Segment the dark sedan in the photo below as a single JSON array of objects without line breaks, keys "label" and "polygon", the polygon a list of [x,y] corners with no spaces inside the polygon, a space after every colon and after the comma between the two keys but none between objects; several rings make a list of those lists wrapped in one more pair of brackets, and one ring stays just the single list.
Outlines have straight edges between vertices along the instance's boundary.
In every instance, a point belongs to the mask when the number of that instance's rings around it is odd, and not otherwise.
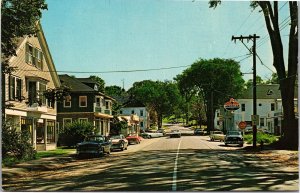
[{"label": "dark sedan", "polygon": [[101,135],[94,135],[84,138],[86,139],[82,142],[77,144],[76,152],[78,157],[85,155],[90,155],[99,156],[105,154],[110,154],[111,144],[112,143],[108,141],[107,138]]}]

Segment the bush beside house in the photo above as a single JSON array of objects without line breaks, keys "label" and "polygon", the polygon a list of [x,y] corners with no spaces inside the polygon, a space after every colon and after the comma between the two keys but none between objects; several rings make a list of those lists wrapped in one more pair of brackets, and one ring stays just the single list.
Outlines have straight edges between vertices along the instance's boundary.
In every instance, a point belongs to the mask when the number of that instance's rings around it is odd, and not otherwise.
[{"label": "bush beside house", "polygon": [[30,140],[30,134],[29,130],[23,130],[19,131],[17,128],[6,123],[3,123],[2,128],[2,160],[4,165],[10,165],[19,162],[23,160],[30,160],[35,158],[36,154],[36,152],[33,147]]},{"label": "bush beside house", "polygon": [[95,129],[92,123],[88,122],[82,122],[77,121],[67,124],[62,130],[61,128],[58,141],[58,146],[62,146],[73,147],[77,145],[75,144],[82,142],[86,136],[93,134]]}]

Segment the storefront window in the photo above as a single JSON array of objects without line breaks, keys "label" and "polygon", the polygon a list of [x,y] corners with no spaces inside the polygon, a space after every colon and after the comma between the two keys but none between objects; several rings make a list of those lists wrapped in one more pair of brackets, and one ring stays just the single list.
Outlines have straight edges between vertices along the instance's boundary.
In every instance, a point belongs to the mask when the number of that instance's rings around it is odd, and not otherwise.
[{"label": "storefront window", "polygon": [[55,121],[47,121],[47,143],[55,143]]}]

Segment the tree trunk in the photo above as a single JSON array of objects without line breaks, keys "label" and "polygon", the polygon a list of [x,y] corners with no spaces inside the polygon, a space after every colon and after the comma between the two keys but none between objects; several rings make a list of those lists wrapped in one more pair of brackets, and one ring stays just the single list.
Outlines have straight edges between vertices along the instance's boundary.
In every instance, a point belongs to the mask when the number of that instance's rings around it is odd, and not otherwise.
[{"label": "tree trunk", "polygon": [[162,128],[162,114],[161,113],[157,113],[158,119],[158,129],[161,128]]},{"label": "tree trunk", "polygon": [[270,37],[273,54],[273,64],[277,72],[280,85],[283,109],[284,114],[283,117],[284,120],[282,124],[282,128],[284,133],[283,140],[285,147],[289,148],[298,149],[298,123],[295,117],[294,106],[294,93],[296,76],[297,72],[298,41],[297,37],[298,33],[298,9],[297,2],[289,2],[291,22],[290,29],[289,45],[288,62],[288,74],[286,75],[284,60],[283,49],[278,22],[278,2],[273,2],[274,8],[272,9],[271,3],[267,1],[259,1],[258,3],[264,12],[267,29]]}]

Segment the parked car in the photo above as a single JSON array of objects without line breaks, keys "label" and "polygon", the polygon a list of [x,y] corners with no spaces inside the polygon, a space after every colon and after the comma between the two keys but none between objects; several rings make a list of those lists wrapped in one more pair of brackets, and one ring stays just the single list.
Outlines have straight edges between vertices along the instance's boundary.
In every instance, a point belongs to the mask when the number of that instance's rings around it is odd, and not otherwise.
[{"label": "parked car", "polygon": [[228,131],[225,138],[225,146],[227,146],[229,144],[237,144],[242,147],[244,142],[243,141],[243,137],[241,133],[242,132],[236,131]]},{"label": "parked car", "polygon": [[165,130],[161,128],[159,129],[155,132],[162,133],[164,137],[166,134]]},{"label": "parked car", "polygon": [[225,140],[225,136],[223,132],[221,131],[211,131],[210,133],[210,137],[209,135],[211,141],[219,140],[220,141],[224,141]]},{"label": "parked car", "polygon": [[156,131],[154,132],[146,132],[146,134],[150,137],[148,138],[152,138],[163,137],[164,136],[163,133],[161,133]]},{"label": "parked car", "polygon": [[246,128],[244,130],[245,133],[252,133],[253,129],[252,131],[252,126],[246,126]]},{"label": "parked car", "polygon": [[105,137],[101,135],[93,135],[86,137],[84,141],[80,143],[77,144],[76,152],[77,156],[89,155],[93,155],[98,156],[105,154],[110,154],[111,144],[111,142]]},{"label": "parked car", "polygon": [[129,144],[139,144],[141,140],[142,139],[138,136],[134,134],[131,134],[127,136],[126,139],[127,139]]},{"label": "parked car", "polygon": [[170,138],[176,137],[180,138],[181,136],[181,132],[178,130],[172,130],[170,134]]},{"label": "parked car", "polygon": [[146,139],[149,139],[150,137],[148,133],[144,132],[140,134],[140,136]]},{"label": "parked car", "polygon": [[119,135],[112,135],[110,138],[110,139],[112,143],[111,148],[111,150],[120,149],[122,152],[125,149],[126,150],[128,146],[128,141],[125,137],[125,136],[121,134]]},{"label": "parked car", "polygon": [[194,130],[194,135],[204,135],[204,129],[198,129],[200,128]]}]

